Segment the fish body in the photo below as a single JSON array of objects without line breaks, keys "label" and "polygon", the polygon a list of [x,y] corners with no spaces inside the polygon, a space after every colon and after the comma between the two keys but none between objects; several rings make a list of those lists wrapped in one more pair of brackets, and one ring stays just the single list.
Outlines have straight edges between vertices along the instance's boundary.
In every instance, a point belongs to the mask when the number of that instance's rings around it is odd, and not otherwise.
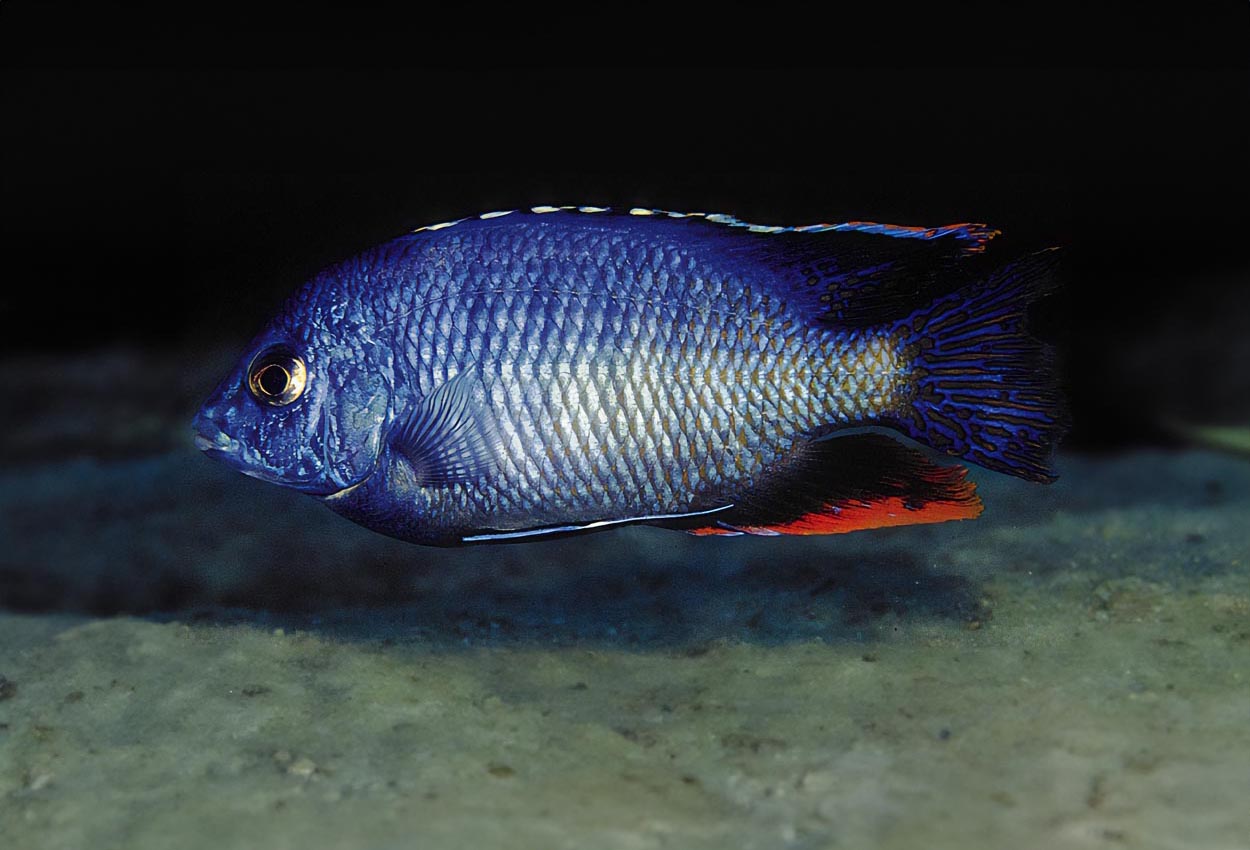
[{"label": "fish body", "polygon": [[705,534],[821,533],[976,516],[981,505],[960,467],[940,466],[888,435],[845,429],[885,428],[969,461],[1036,480],[1050,480],[1048,457],[1063,424],[1045,352],[1023,329],[1023,307],[1046,290],[1052,258],[1045,253],[976,277],[974,258],[996,232],[977,224],[928,229],[861,223],[793,228],[745,225],[727,216],[676,215],[640,210],[626,216],[595,208],[535,208],[421,229],[327,269],[301,288],[251,345],[245,360],[206,403],[196,422],[200,447],[250,474],[316,495],[334,510],[370,528],[413,542],[441,545],[524,539],[644,522]]}]

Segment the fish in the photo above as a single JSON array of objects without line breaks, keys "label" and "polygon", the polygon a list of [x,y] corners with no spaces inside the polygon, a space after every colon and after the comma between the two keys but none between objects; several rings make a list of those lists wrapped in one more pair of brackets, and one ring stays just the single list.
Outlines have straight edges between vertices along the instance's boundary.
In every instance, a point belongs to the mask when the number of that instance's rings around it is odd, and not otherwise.
[{"label": "fish", "polygon": [[248,475],[310,495],[357,524],[401,540],[438,546],[537,540],[644,524],[705,537],[811,535],[976,518],[984,509],[965,463],[1040,483],[1054,481],[1053,453],[1068,424],[1053,352],[1027,328],[1029,305],[1056,289],[1057,247],[993,265],[985,252],[998,230],[975,222],[929,227],[858,221],[798,226],[749,224],[730,215],[579,206],[491,212],[418,229],[322,270],[293,293],[194,417],[195,442],[205,453]]}]

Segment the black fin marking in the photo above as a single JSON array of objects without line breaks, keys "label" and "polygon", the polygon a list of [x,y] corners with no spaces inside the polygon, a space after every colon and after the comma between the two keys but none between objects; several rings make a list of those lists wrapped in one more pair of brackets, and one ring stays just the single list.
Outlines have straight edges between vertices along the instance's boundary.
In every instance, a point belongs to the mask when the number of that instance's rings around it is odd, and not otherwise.
[{"label": "black fin marking", "polygon": [[1052,248],[1002,267],[980,282],[942,298],[894,326],[910,347],[915,390],[908,412],[895,421],[904,432],[927,445],[979,465],[1030,480],[1048,482],[1057,478],[1050,461],[1054,447],[1068,426],[1051,351],[1029,335],[1025,326],[1028,305],[1056,287],[1053,272],[1060,254]]},{"label": "black fin marking", "polygon": [[492,416],[473,396],[472,390],[476,382],[467,372],[463,372],[439,387],[422,401],[390,436],[391,445],[411,463],[418,486],[440,487],[479,479],[494,470],[500,453],[501,441]]},{"label": "black fin marking", "polygon": [[787,232],[752,238],[735,249],[761,260],[776,272],[774,287],[787,298],[804,307],[811,318],[845,327],[866,327],[899,320],[953,288],[954,282],[967,277],[957,267],[967,259],[969,243],[981,248],[999,232],[980,224],[962,224],[928,229],[895,227],[891,229],[911,234],[918,231],[929,236],[904,238],[882,238],[892,232],[879,224],[870,230],[843,231]]},{"label": "black fin marking", "polygon": [[966,470],[958,466],[938,466],[918,451],[882,434],[868,433],[837,437],[801,444],[793,454],[767,473],[751,490],[737,497],[735,508],[717,517],[716,523],[695,528],[670,524],[698,535],[720,535],[737,532],[758,535],[843,533],[863,529],[973,518],[981,513],[981,503],[971,482],[965,480]]}]

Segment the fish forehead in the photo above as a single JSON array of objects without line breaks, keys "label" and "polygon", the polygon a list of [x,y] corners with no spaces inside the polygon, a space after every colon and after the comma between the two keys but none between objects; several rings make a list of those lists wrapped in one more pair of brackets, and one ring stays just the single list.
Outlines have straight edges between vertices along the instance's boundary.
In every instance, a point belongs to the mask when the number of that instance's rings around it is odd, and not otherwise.
[{"label": "fish forehead", "polygon": [[[607,219],[559,221],[554,218],[467,222],[398,242],[358,261],[353,283],[371,295],[382,323],[393,329],[398,363],[414,397],[423,397],[464,369],[476,369],[505,441],[498,474],[483,482],[456,484],[434,494],[436,512],[487,525],[508,516],[513,524],[600,515],[673,512],[748,482],[790,445],[796,434],[822,426],[834,415],[849,419],[889,404],[897,351],[880,335],[836,332],[800,323],[770,284],[769,270],[685,239],[680,228]],[[395,498],[410,496],[397,480]]]}]

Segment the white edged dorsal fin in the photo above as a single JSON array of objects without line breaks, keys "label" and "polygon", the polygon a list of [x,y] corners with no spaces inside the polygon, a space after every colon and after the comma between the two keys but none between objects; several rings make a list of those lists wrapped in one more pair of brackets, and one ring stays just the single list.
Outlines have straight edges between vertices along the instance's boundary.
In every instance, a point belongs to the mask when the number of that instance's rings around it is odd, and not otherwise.
[{"label": "white edged dorsal fin", "polygon": [[932,240],[950,237],[962,243],[962,253],[970,254],[982,252],[990,240],[1001,232],[982,223],[959,223],[933,227],[889,224],[869,221],[853,221],[837,223],[818,223],[803,225],[766,225],[743,221],[728,213],[679,212],[657,209],[634,207],[627,212],[632,216],[653,217],[676,219],[702,219],[710,223],[746,230],[756,234],[854,232],[898,238]]},{"label": "white edged dorsal fin", "polygon": [[437,388],[414,409],[390,435],[391,445],[411,463],[418,486],[438,487],[477,480],[495,470],[500,455],[501,440],[492,415],[472,394],[477,381],[467,372],[463,372]]},{"label": "white edged dorsal fin", "polygon": [[[651,208],[635,207],[618,214],[639,217],[649,217],[675,219],[698,219],[713,224],[760,234],[798,233],[803,234],[856,232],[902,239],[933,240],[948,238],[955,240],[964,254],[975,254],[984,251],[986,244],[1001,232],[982,223],[966,222],[932,227],[888,224],[869,221],[852,221],[837,223],[818,223],[803,225],[766,225],[743,221],[728,213],[681,212]],[[537,205],[524,210],[500,210],[417,228],[413,233],[443,230],[466,222],[483,221],[504,217],[518,212],[541,215],[556,213],[591,214],[615,213],[610,207],[586,205]]]}]

